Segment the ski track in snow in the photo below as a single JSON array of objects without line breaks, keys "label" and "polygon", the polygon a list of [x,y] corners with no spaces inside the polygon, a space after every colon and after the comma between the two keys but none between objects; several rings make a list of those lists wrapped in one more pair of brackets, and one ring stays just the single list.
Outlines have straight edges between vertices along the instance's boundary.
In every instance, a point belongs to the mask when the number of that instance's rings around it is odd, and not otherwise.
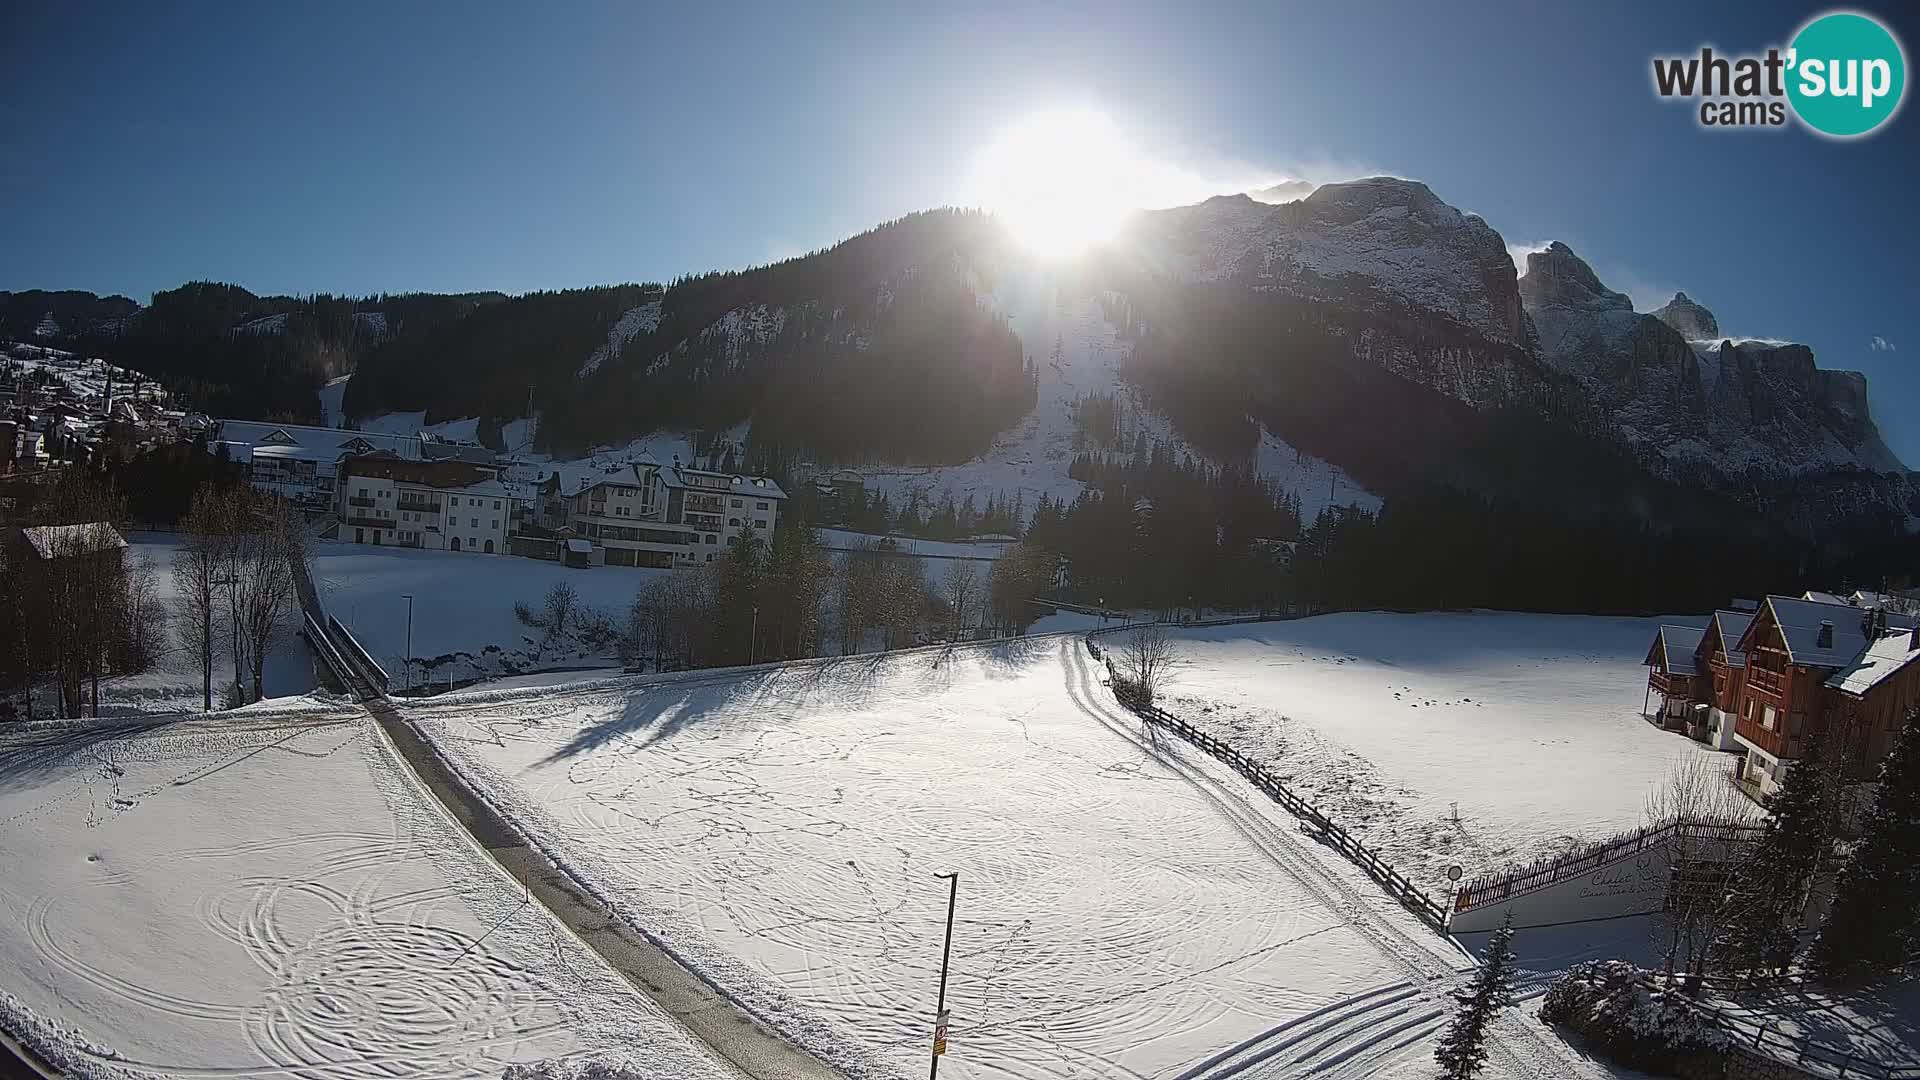
[{"label": "ski track in snow", "polygon": [[[774,1026],[857,1077],[895,1075],[922,1062],[945,893],[928,885],[934,869],[962,870],[951,1006],[955,1049],[941,1070],[959,1078],[1070,1076],[1362,1076],[1422,1072],[1455,990],[1471,969],[1461,952],[1423,927],[1355,869],[1299,835],[1296,822],[1223,766],[1183,744],[1152,745],[1097,681],[1077,636],[1059,637],[691,678],[618,680],[570,691],[471,693],[407,706],[410,719],[495,801],[608,902]],[[1505,1025],[1491,1074],[1527,1080],[1583,1075],[1551,1038],[1518,1021]],[[1411,992],[1376,1004],[1382,985]]]},{"label": "ski track in snow", "polygon": [[0,788],[0,849],[19,870],[0,883],[0,905],[21,913],[13,932],[0,936],[0,964],[26,1007],[119,1048],[108,1052],[73,1037],[50,1049],[77,1076],[142,1073],[211,1079],[243,1075],[325,1080],[427,1076],[494,1076],[513,1063],[620,1043],[608,1032],[666,1047],[662,1075],[721,1076],[664,1017],[653,1013],[579,944],[522,899],[429,805],[366,719],[189,720],[155,731],[40,727],[9,737],[8,754],[29,765]]}]

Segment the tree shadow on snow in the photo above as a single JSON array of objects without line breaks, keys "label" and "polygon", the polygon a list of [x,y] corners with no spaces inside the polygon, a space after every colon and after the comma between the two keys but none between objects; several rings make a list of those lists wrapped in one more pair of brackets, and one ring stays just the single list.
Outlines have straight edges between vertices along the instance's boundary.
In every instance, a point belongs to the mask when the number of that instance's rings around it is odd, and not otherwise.
[{"label": "tree shadow on snow", "polygon": [[11,730],[0,730],[0,790],[19,790],[29,788],[50,776],[73,767],[98,764],[105,748],[118,741],[169,726],[179,721],[179,716],[158,720],[131,720],[56,722],[38,723]]}]

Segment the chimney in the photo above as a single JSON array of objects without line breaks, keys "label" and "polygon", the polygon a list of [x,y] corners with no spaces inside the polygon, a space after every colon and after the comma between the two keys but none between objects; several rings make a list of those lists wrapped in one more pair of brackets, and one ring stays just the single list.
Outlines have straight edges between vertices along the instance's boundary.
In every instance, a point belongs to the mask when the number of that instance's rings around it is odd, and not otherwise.
[{"label": "chimney", "polygon": [[1816,648],[1829,649],[1833,646],[1834,623],[1829,620],[1824,620],[1820,623],[1816,641]]}]

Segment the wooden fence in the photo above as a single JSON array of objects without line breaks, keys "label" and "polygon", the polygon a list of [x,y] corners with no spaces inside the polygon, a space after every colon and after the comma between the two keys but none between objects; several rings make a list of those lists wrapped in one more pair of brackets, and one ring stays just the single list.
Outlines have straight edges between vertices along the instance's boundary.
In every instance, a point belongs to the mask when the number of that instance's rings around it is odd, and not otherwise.
[{"label": "wooden fence", "polygon": [[[1369,874],[1403,905],[1436,930],[1445,930],[1447,909],[1426,894],[1377,853],[1359,841],[1310,802],[1293,791],[1263,765],[1244,754],[1229,743],[1161,709],[1139,700],[1124,679],[1115,677],[1112,684],[1119,701],[1146,722],[1171,731],[1237,771],[1312,830],[1313,834]],[[1085,640],[1090,653],[1098,660],[1105,657],[1090,633]],[[1258,617],[1207,621],[1204,625],[1265,621]]]}]

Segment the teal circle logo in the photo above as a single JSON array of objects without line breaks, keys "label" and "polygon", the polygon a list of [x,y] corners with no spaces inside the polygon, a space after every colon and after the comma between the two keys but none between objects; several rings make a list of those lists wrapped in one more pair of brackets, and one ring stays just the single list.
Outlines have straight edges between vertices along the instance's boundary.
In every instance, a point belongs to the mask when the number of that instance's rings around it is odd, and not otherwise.
[{"label": "teal circle logo", "polygon": [[1788,56],[1788,96],[1795,112],[1806,125],[1827,136],[1846,138],[1867,134],[1884,124],[1898,109],[1904,93],[1905,61],[1903,50],[1892,34],[1874,18],[1851,12],[1836,12],[1817,17],[1801,29],[1791,43]]}]

